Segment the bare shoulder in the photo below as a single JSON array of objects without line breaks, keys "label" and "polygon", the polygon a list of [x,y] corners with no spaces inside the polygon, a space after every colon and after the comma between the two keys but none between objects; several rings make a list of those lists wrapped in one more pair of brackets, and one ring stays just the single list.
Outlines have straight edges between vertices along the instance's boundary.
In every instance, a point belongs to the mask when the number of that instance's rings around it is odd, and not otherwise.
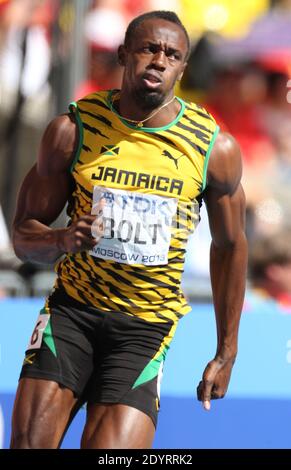
[{"label": "bare shoulder", "polygon": [[78,128],[76,124],[74,116],[71,114],[65,114],[56,117],[49,123],[43,135],[40,146],[37,163],[37,170],[40,176],[49,176],[55,173],[63,172],[68,170],[74,158],[78,143]]},{"label": "bare shoulder", "polygon": [[207,180],[208,186],[216,188],[224,192],[231,193],[238,187],[242,174],[242,164],[240,148],[234,137],[229,134],[224,132],[220,132],[217,137],[210,156],[209,165],[208,163]]}]

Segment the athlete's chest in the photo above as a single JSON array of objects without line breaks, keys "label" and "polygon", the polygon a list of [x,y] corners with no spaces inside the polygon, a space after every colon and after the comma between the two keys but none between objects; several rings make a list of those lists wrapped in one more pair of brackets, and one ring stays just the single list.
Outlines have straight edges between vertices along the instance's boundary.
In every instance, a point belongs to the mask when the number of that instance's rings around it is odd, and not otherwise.
[{"label": "athlete's chest", "polygon": [[195,198],[201,191],[203,171],[203,159],[191,149],[166,139],[162,140],[162,134],[158,137],[143,135],[137,139],[135,135],[123,136],[117,133],[112,132],[110,136],[93,138],[84,145],[78,162],[75,167],[74,177],[78,183],[91,192],[95,186],[103,186],[132,191],[143,192],[181,198],[187,200]]}]

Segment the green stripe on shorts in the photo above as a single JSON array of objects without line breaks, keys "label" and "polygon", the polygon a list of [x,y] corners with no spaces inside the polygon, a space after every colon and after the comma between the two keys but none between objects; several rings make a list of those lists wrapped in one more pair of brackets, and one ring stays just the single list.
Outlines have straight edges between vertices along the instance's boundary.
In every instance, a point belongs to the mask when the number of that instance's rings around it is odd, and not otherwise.
[{"label": "green stripe on shorts", "polygon": [[135,382],[132,388],[133,389],[153,379],[154,378],[158,375],[160,366],[162,361],[166,360],[165,359],[166,354],[169,348],[167,345],[157,358],[151,360],[143,370]]},{"label": "green stripe on shorts", "polygon": [[57,354],[55,344],[52,333],[51,324],[51,318],[49,318],[49,320],[45,329],[43,333],[43,340],[49,348],[53,354],[57,357]]}]

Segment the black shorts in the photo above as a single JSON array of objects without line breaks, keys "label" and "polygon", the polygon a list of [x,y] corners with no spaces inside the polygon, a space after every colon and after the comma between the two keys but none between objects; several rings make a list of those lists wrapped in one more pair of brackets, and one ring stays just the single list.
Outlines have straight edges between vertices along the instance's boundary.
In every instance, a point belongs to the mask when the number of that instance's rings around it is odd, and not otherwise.
[{"label": "black shorts", "polygon": [[138,409],[150,416],[156,426],[159,407],[160,383],[165,357],[176,327],[173,323],[154,323],[117,311],[101,311],[72,299],[63,291],[57,290],[48,298],[47,307],[41,311],[27,350],[20,377],[45,379],[54,381],[72,390],[77,398],[83,402],[124,404]]}]

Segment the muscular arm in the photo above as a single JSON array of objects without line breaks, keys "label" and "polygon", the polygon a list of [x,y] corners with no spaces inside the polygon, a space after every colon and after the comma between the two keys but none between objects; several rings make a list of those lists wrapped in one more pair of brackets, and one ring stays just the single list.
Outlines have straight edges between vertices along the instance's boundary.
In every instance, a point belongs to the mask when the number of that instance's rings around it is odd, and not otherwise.
[{"label": "muscular arm", "polygon": [[94,217],[90,215],[82,217],[68,228],[58,229],[53,229],[48,226],[58,217],[65,205],[71,192],[71,178],[69,170],[73,158],[78,137],[76,125],[71,116],[65,115],[56,118],[49,124],[42,139],[38,156],[37,162],[24,179],[19,193],[15,217],[13,225],[13,243],[16,254],[21,260],[30,260],[42,263],[49,263],[53,262],[64,253],[68,251],[79,251],[90,248],[96,244],[96,240],[91,237],[91,227]]},{"label": "muscular arm", "polygon": [[247,244],[244,232],[245,216],[245,199],[243,190],[240,183],[242,168],[239,147],[231,136],[221,133],[217,139],[210,159],[208,171],[208,187],[204,198],[207,208],[212,239],[210,258],[210,269],[217,328],[217,348],[214,360],[209,363],[204,371],[203,378],[198,387],[198,398],[203,401],[205,409],[210,409],[210,398],[223,398],[227,389],[233,364],[237,353],[239,323],[242,309],[245,288],[247,259]]}]

